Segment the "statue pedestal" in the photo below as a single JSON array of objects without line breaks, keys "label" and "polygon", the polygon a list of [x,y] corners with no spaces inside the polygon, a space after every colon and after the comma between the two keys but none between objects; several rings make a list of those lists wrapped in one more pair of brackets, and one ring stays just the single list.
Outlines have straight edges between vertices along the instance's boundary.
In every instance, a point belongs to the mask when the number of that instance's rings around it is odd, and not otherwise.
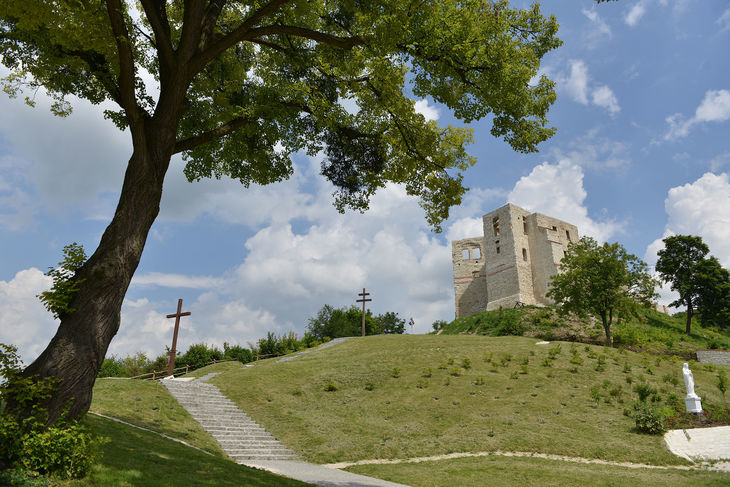
[{"label": "statue pedestal", "polygon": [[702,413],[701,398],[695,395],[696,396],[687,396],[685,399],[686,411],[692,413]]}]

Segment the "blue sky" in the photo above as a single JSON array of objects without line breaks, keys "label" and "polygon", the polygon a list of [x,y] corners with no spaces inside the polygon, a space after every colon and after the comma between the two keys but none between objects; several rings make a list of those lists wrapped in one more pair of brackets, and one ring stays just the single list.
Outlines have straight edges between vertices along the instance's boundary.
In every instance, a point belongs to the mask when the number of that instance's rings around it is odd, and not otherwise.
[{"label": "blue sky", "polygon": [[[672,233],[701,235],[726,268],[730,265],[730,5],[725,1],[624,0],[601,5],[585,2],[547,2],[542,11],[556,15],[564,45],[546,57],[541,71],[556,81],[558,96],[549,116],[559,132],[533,155],[518,154],[489,134],[489,119],[473,124],[475,143],[468,150],[480,160],[464,178],[471,191],[445,224],[443,234],[432,234],[416,201],[395,185],[375,196],[369,213],[338,214],[332,206],[332,188],[318,175],[320,159],[296,155],[296,172],[288,182],[246,189],[230,179],[186,183],[179,159],[173,160],[165,185],[162,206],[123,306],[121,329],[109,351],[123,356],[138,351],[158,355],[171,340],[173,321],[166,319],[180,297],[193,316],[183,319],[178,349],[200,341],[212,344],[253,342],[268,331],[304,333],[307,321],[323,305],[352,305],[362,287],[368,287],[375,313],[393,311],[416,322],[414,333],[428,332],[434,319],[454,319],[450,240],[481,235],[481,215],[509,202],[577,224],[580,232],[601,240],[618,241],[652,265],[662,237]],[[39,91],[35,110],[0,94],[0,338],[0,342],[17,344],[26,363],[35,359],[51,338],[57,326],[35,296],[50,285],[43,272],[60,260],[62,246],[76,241],[92,252],[114,210],[131,145],[129,136],[102,119],[102,108],[78,101],[69,119],[53,118],[45,95]],[[440,124],[460,124],[445,108],[428,99],[417,102],[417,109]],[[663,303],[672,299],[662,290]]]}]

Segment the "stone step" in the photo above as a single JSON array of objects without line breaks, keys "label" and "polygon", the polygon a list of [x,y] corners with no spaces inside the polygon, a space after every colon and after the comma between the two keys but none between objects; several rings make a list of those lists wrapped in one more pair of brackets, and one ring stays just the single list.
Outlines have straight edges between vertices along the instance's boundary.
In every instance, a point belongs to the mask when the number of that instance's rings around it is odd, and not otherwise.
[{"label": "stone step", "polygon": [[228,456],[240,463],[247,460],[297,460],[297,456],[278,441],[238,408],[237,405],[221,394],[215,386],[205,383],[189,383],[162,381],[173,396],[191,415],[221,446]]}]

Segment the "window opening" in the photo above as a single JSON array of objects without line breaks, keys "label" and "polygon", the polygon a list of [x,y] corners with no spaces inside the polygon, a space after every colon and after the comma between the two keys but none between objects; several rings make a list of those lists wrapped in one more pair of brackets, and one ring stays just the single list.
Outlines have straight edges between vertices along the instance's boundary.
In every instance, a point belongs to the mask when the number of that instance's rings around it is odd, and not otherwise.
[{"label": "window opening", "polygon": [[496,253],[499,254],[500,254],[500,247],[498,244],[496,247]]},{"label": "window opening", "polygon": [[463,251],[462,249],[462,259],[466,261],[467,260],[469,260],[469,251],[468,249],[464,249]]},{"label": "window opening", "polygon": [[571,241],[571,237],[570,236],[569,230],[566,229],[566,234],[567,240],[570,242]]},{"label": "window opening", "polygon": [[493,227],[493,231],[495,236],[501,235],[500,234],[499,221],[499,217],[494,217],[492,221]]},{"label": "window opening", "polygon": [[527,256],[527,252],[525,248],[522,248],[522,252],[523,260],[526,261],[528,260]]},{"label": "window opening", "polygon": [[556,226],[552,226],[552,230],[555,231],[557,230],[557,227]]},{"label": "window opening", "polygon": [[477,247],[472,249],[472,255],[473,259],[479,259],[481,256],[480,248]]},{"label": "window opening", "polygon": [[523,222],[523,230],[524,234],[528,234],[527,224],[526,217],[523,216],[522,218]]}]

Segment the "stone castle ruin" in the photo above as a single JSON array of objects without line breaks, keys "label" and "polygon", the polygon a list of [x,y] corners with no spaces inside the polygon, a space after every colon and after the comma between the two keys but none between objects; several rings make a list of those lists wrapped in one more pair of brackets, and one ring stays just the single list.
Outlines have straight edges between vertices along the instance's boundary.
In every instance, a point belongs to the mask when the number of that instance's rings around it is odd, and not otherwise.
[{"label": "stone castle ruin", "polygon": [[454,280],[456,318],[465,317],[480,311],[497,309],[501,307],[514,307],[519,304],[534,305],[547,305],[553,303],[546,296],[550,277],[558,273],[559,264],[570,242],[576,242],[579,238],[577,227],[563,221],[538,213],[532,213],[513,204],[508,204],[483,216],[483,237],[469,238],[452,242],[452,256]]}]

